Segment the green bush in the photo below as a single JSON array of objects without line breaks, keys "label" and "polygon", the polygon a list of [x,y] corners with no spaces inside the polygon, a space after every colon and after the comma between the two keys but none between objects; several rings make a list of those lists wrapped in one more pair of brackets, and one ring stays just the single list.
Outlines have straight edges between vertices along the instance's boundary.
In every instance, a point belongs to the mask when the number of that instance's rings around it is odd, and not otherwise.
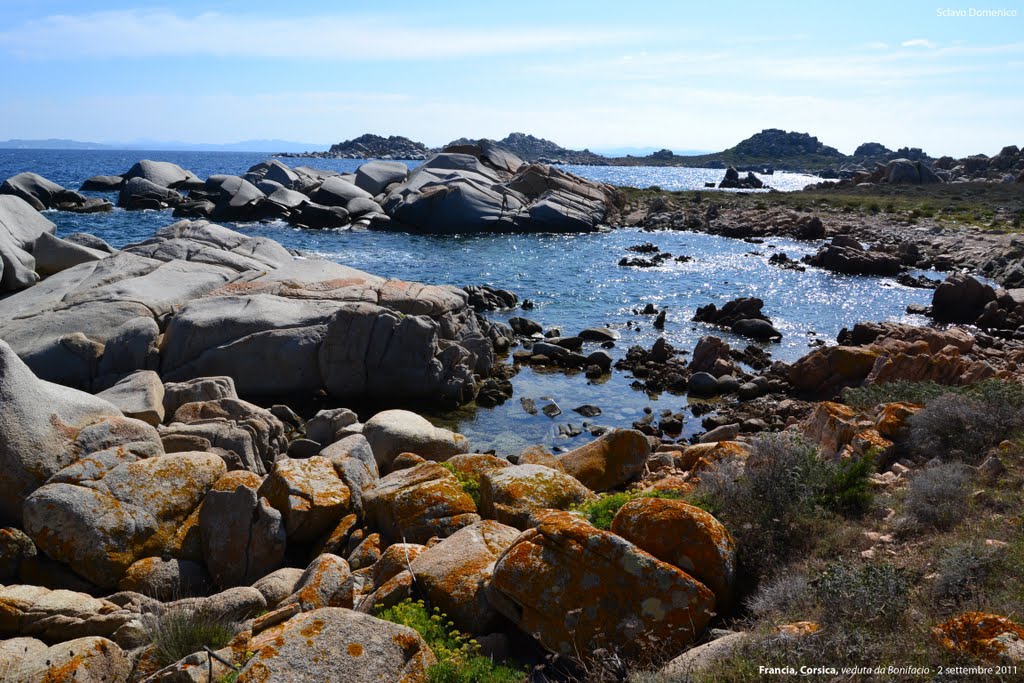
[{"label": "green bush", "polygon": [[436,607],[431,610],[423,600],[408,599],[392,607],[377,610],[377,616],[387,621],[409,627],[417,631],[432,650],[438,662],[427,670],[427,682],[432,683],[525,683],[527,676],[524,669],[504,664],[498,664],[480,654],[476,641],[456,629],[454,623]]},{"label": "green bush", "polygon": [[788,433],[763,435],[753,441],[745,464],[733,459],[721,461],[701,474],[699,487],[690,501],[717,516],[731,531],[736,542],[741,563],[756,574],[768,574],[798,552],[812,547],[822,524],[827,523],[829,513],[849,513],[866,509],[872,499],[867,477],[872,471],[870,459],[846,462],[836,462],[820,458],[817,446],[801,437]]},{"label": "green bush", "polygon": [[630,491],[607,494],[603,494],[596,499],[576,506],[574,510],[581,512],[590,523],[597,528],[609,531],[613,519],[616,514],[627,502],[639,498],[680,499],[679,495],[670,491],[648,491],[632,490]]},{"label": "green bush", "polygon": [[451,463],[441,461],[440,465],[454,474],[464,492],[468,494],[473,500],[478,509],[480,506],[480,477],[457,470]]},{"label": "green bush", "polygon": [[963,519],[968,505],[969,489],[971,477],[969,468],[961,463],[944,463],[921,471],[910,479],[903,504],[903,516],[897,519],[897,529],[903,532],[910,532],[924,529],[945,530],[953,527],[959,520]]},{"label": "green bush", "polygon": [[950,611],[977,600],[985,591],[986,582],[998,562],[997,551],[977,539],[946,548],[939,559],[937,576],[932,588],[932,593],[935,603],[941,607]]},{"label": "green bush", "polygon": [[825,626],[841,626],[845,628],[892,629],[902,621],[908,608],[910,583],[904,572],[888,562],[858,564],[846,562],[838,562],[830,565],[814,580],[814,588],[820,607],[820,614]]},{"label": "green bush", "polygon": [[203,610],[181,605],[151,616],[144,622],[153,650],[154,658],[160,666],[166,666],[175,662],[206,647],[216,650],[225,647],[237,633],[237,625]]}]

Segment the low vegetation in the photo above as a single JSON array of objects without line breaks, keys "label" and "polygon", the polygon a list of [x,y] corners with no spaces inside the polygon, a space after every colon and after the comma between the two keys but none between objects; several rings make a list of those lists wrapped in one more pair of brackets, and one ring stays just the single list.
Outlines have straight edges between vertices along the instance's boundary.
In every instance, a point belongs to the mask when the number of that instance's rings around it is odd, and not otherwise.
[{"label": "low vegetation", "polygon": [[837,462],[821,458],[815,445],[795,435],[786,433],[761,436],[754,440],[745,464],[733,459],[722,461],[701,475],[701,483],[691,501],[715,515],[728,527],[736,540],[741,568],[755,577],[769,574],[776,568],[800,553],[808,551],[825,527],[834,526],[844,515],[858,515],[866,509],[872,498],[867,479],[873,470],[870,458]]},{"label": "low vegetation", "polygon": [[448,617],[437,608],[431,608],[422,600],[408,599],[392,607],[378,610],[377,616],[382,619],[412,628],[418,632],[434,653],[438,662],[427,670],[427,683],[524,683],[527,679],[525,669],[507,664],[500,664],[481,654],[479,646],[473,639],[459,631]]},{"label": "low vegetation", "polygon": [[202,651],[205,646],[215,650],[225,647],[237,633],[238,625],[208,611],[187,606],[181,606],[168,609],[159,614],[151,615],[145,622],[146,630],[153,648],[153,657],[161,667],[171,664],[193,653]]},{"label": "low vegetation", "polygon": [[640,498],[678,499],[682,496],[670,491],[652,491],[630,490],[629,491],[606,494],[602,495],[595,500],[578,505],[574,509],[582,514],[594,527],[605,530],[609,530],[616,513],[629,501]]},{"label": "low vegetation", "polygon": [[480,498],[480,480],[479,476],[458,470],[450,463],[441,461],[440,465],[451,472],[455,476],[464,492],[472,498],[478,509],[481,503]]}]

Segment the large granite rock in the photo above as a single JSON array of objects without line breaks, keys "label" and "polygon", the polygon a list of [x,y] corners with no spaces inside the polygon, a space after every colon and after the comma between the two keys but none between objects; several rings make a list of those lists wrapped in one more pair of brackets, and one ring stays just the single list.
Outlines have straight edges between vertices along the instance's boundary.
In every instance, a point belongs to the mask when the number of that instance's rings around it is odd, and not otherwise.
[{"label": "large granite rock", "polygon": [[0,195],[0,293],[23,289],[37,282],[39,278],[35,271],[36,265],[32,252],[35,244],[44,233],[54,234],[56,226],[44,217],[22,198],[14,195]]},{"label": "large granite rock", "polygon": [[391,220],[388,227],[426,233],[504,232],[574,232],[594,230],[605,219],[613,205],[614,191],[607,186],[583,179],[551,166],[540,164],[527,165],[509,153],[485,143],[456,147],[451,151],[435,155],[414,170],[405,181],[391,188],[382,205]]},{"label": "large granite rock", "polygon": [[27,496],[60,470],[76,461],[80,454],[72,447],[79,430],[113,416],[120,416],[121,412],[111,403],[76,390],[37,379],[6,342],[0,340],[0,459],[0,468],[3,472],[0,482],[0,517],[17,520],[21,518],[22,503]]},{"label": "large granite rock", "polygon": [[[251,237],[205,222],[183,221],[159,230],[151,239],[104,259],[70,267],[28,290],[0,301],[0,335],[41,378],[92,391],[106,388],[138,369],[158,369],[163,379],[176,382],[207,376],[230,376],[241,395],[281,396],[325,390],[339,398],[441,400],[453,405],[474,398],[477,388],[475,375],[486,375],[494,359],[493,346],[461,289],[388,280],[331,262],[295,258],[275,241]],[[4,270],[18,287],[36,281],[31,256],[22,249],[54,226],[48,223],[24,234],[18,271]],[[0,221],[5,202],[18,202],[33,217],[46,221],[17,198],[0,196]]]},{"label": "large granite rock", "polygon": [[614,430],[594,441],[557,457],[564,471],[594,491],[604,491],[624,485],[642,474],[651,449],[646,437],[642,432],[635,430]]},{"label": "large granite rock", "polygon": [[177,188],[198,182],[198,178],[192,173],[171,162],[155,161],[143,159],[133,165],[122,177],[125,182],[135,178],[141,178],[160,187],[169,188]]},{"label": "large granite rock", "polygon": [[533,464],[525,464],[502,468],[497,468],[483,472],[480,481],[480,511],[483,516],[520,529],[527,528],[536,514],[546,510],[566,510],[597,497],[588,488],[569,474],[543,465]]},{"label": "large granite rock", "polygon": [[75,477],[56,475],[57,483],[49,483],[36,490],[25,500],[23,514],[25,531],[41,550],[53,559],[69,565],[78,574],[101,587],[114,588],[132,564],[144,557],[168,555],[190,559],[199,554],[198,544],[190,548],[190,537],[198,539],[198,534],[189,534],[193,530],[198,531],[198,507],[212,486],[227,471],[224,462],[218,455],[207,453],[177,453],[125,462],[97,475],[93,471],[75,469]]},{"label": "large granite rock", "polygon": [[423,683],[427,680],[426,669],[436,661],[432,652],[416,631],[347,609],[335,607],[326,607],[301,614],[262,632],[249,641],[247,649],[255,654],[244,665],[237,679],[238,683],[322,683],[326,681],[344,681],[348,683],[375,683],[379,681],[406,681],[410,683]]},{"label": "large granite rock", "polygon": [[116,644],[106,638],[94,636],[75,639],[51,646],[42,650],[33,650],[12,663],[8,669],[0,660],[0,669],[4,670],[4,680],[13,683],[48,683],[52,681],[74,681],[78,683],[126,683],[132,671],[132,662],[126,653]]},{"label": "large granite rock", "polygon": [[444,461],[457,454],[468,452],[469,441],[464,436],[445,429],[436,427],[420,415],[404,410],[388,410],[375,414],[363,427],[362,434],[369,443],[379,467],[385,471],[389,469],[394,458],[403,452],[409,452],[429,460]]},{"label": "large granite rock", "polygon": [[515,541],[519,534],[518,530],[491,520],[484,520],[461,529],[451,536],[417,555],[410,566],[417,584],[431,604],[438,607],[453,620],[458,628],[474,634],[486,634],[494,631],[504,621],[488,601],[484,590],[492,575],[495,560]]},{"label": "large granite rock", "polygon": [[67,189],[35,173],[23,172],[9,178],[0,185],[0,194],[8,194],[18,196],[37,210],[55,209],[83,212],[108,210],[112,207],[108,201],[88,198],[75,191]]},{"label": "large granite rock", "polygon": [[223,588],[250,584],[280,566],[286,550],[286,533],[281,513],[257,493],[262,479],[254,473],[246,471],[228,472],[216,482],[207,494],[199,511],[199,525],[204,561],[215,584]]},{"label": "large granite rock", "polygon": [[544,517],[538,526],[521,534],[496,562],[488,594],[494,606],[527,633],[533,634],[547,650],[570,657],[607,647],[628,656],[656,643],[663,653],[678,652],[700,634],[714,613],[715,597],[710,590],[683,571],[652,556],[617,535],[597,529],[572,513],[556,512]]},{"label": "large granite rock", "polygon": [[447,537],[480,519],[472,498],[464,492],[455,476],[437,463],[426,462],[407,469],[399,470],[387,475],[363,493],[363,505],[367,521],[376,529],[393,541],[425,543],[434,536]]}]

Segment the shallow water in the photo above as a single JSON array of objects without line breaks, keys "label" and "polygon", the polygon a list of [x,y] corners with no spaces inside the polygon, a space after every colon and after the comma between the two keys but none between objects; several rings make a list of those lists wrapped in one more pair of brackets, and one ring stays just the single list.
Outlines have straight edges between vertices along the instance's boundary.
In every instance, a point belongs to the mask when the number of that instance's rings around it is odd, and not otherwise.
[{"label": "shallow water", "polygon": [[[691,350],[702,335],[715,334],[741,346],[749,343],[726,331],[689,321],[698,306],[753,295],[765,300],[765,312],[785,335],[782,342],[766,346],[774,358],[790,362],[807,352],[811,339],[833,340],[841,328],[863,320],[902,320],[921,323],[925,319],[904,314],[908,304],[928,304],[932,292],[904,287],[889,278],[839,276],[809,267],[805,273],[780,269],[766,262],[772,254],[782,250],[794,259],[816,250],[816,245],[774,238],[757,245],[715,236],[683,232],[646,233],[635,229],[576,235],[488,235],[443,237],[347,230],[318,231],[296,229],[282,222],[232,225],[241,232],[273,238],[286,246],[384,276],[440,284],[483,284],[509,289],[537,305],[524,315],[570,335],[590,326],[609,325],[623,335],[611,353],[619,358],[632,343],[650,347],[659,334],[652,326],[653,318],[632,313],[647,302],[669,309],[664,334],[676,348]],[[475,449],[513,453],[532,443],[566,447],[587,441],[587,435],[571,440],[558,437],[558,424],[586,422],[571,409],[583,404],[597,404],[605,412],[590,423],[626,427],[642,417],[644,408],[679,410],[688,404],[685,396],[650,397],[629,387],[631,376],[617,372],[604,381],[593,382],[582,376],[523,369],[513,380],[516,395],[504,405],[491,409],[468,409],[441,417],[469,436]],[[33,157],[16,161],[30,164],[12,171],[10,158],[0,156],[0,177],[30,169],[72,188],[93,173],[121,173],[142,155],[137,152],[18,152]],[[117,246],[150,237],[156,229],[174,221],[169,212],[115,212],[85,215],[47,212],[62,234],[79,231],[91,232]],[[203,175],[215,172],[242,172],[262,156],[197,152],[191,164],[183,153],[164,156]],[[629,246],[648,241],[673,254],[691,256],[694,260],[650,269],[623,268],[616,265]],[[522,397],[535,398],[539,408],[552,398],[564,412],[556,418],[528,415],[519,404]],[[699,432],[699,419],[691,418],[683,434]],[[352,170],[359,162],[334,159],[342,170]],[[625,328],[628,321],[640,324],[640,329]],[[499,313],[495,318],[506,318],[515,313]]]}]

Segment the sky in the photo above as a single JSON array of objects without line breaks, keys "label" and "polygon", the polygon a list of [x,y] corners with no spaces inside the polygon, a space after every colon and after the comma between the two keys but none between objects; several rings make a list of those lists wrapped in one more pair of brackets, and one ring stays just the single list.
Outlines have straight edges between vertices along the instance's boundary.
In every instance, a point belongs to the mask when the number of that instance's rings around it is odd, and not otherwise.
[{"label": "sky", "polygon": [[[919,0],[843,3],[799,2],[617,2],[562,0],[503,2],[268,2],[87,2],[0,0],[0,138],[66,138],[96,142],[124,142],[142,139],[219,143],[272,138],[329,144],[368,132],[403,135],[435,147],[457,137],[500,138],[513,131],[532,133],[571,148],[653,147],[722,150],[767,127],[807,132],[848,154],[864,141],[921,148],[933,155],[995,154],[1005,144],[1024,146],[1024,1],[997,0],[991,5]],[[1011,10],[1016,16],[970,17],[971,10]],[[946,10],[969,16],[939,16]]]}]

